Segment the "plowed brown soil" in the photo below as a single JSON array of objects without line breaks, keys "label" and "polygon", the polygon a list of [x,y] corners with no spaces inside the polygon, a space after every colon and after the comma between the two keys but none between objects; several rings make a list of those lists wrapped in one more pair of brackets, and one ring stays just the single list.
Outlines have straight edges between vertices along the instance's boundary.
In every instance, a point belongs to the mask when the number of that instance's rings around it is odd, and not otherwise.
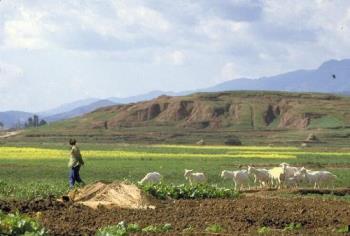
[{"label": "plowed brown soil", "polygon": [[201,235],[209,224],[220,224],[228,235],[239,235],[256,234],[258,228],[265,226],[271,227],[276,234],[281,234],[284,227],[291,223],[302,223],[302,229],[298,231],[293,231],[286,234],[307,235],[333,235],[336,228],[350,224],[350,202],[345,201],[325,200],[318,198],[289,197],[285,198],[272,196],[268,197],[250,195],[231,200],[226,199],[159,201],[154,202],[156,209],[124,209],[120,208],[112,209],[101,207],[95,210],[82,205],[58,202],[53,199],[37,200],[25,202],[0,202],[0,209],[7,211],[13,211],[17,209],[21,212],[35,216],[38,211],[42,212],[39,219],[44,226],[49,229],[52,235],[93,235],[98,228],[124,221],[131,223],[137,223],[143,226],[171,223],[174,228],[171,234],[179,234],[186,228],[191,227]]}]

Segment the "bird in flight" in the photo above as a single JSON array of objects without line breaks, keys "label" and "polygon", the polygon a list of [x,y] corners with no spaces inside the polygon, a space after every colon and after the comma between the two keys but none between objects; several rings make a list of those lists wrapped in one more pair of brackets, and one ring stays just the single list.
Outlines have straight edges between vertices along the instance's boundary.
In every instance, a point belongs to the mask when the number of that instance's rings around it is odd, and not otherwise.
[{"label": "bird in flight", "polygon": [[336,79],[336,75],[334,74],[332,74],[332,79]]}]

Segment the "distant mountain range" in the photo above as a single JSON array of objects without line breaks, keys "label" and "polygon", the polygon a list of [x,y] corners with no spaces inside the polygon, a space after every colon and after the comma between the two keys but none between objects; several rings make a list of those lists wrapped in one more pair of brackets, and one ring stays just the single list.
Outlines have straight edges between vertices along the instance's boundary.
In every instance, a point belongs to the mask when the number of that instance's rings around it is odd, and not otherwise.
[{"label": "distant mountain range", "polygon": [[56,121],[63,120],[75,117],[80,116],[87,113],[91,112],[99,108],[115,105],[118,104],[108,100],[99,100],[97,101],[87,105],[78,107],[73,109],[69,111],[60,113],[45,117],[42,118],[48,122],[52,122]]},{"label": "distant mountain range", "polygon": [[102,99],[96,98],[89,98],[85,99],[79,100],[73,102],[67,103],[46,111],[40,112],[37,114],[43,117],[48,117],[62,113],[66,113],[71,111],[80,107],[83,107],[92,104],[101,100]]},{"label": "distant mountain range", "polygon": [[324,63],[318,68],[314,70],[298,70],[274,76],[255,79],[237,79],[228,81],[206,89],[200,90],[201,91],[212,92],[238,90],[253,90],[276,91],[303,92],[313,92],[336,93],[349,93],[350,89],[350,59],[338,60],[331,60]]},{"label": "distant mountain range", "polygon": [[21,125],[22,123],[22,125],[26,122],[29,117],[33,116],[33,114],[31,113],[19,111],[7,111],[3,112],[0,112],[0,122],[3,123],[5,129],[6,128],[14,128]]},{"label": "distant mountain range", "polygon": [[[313,70],[298,70],[273,76],[254,79],[243,78],[230,80],[211,87],[189,91],[179,92],[174,92],[154,91],[140,95],[122,98],[114,97],[110,97],[106,99],[92,98],[77,101],[70,103],[64,104],[56,108],[46,111],[37,113],[40,117],[50,122],[67,119],[86,114],[98,108],[119,104],[134,103],[153,99],[162,95],[175,96],[181,96],[199,92],[212,92],[246,90],[283,91],[296,92],[316,92],[333,93],[346,95],[350,95],[350,59],[342,60],[331,60],[324,63],[318,68]],[[3,122],[7,128],[15,126],[19,122],[23,122],[34,114],[18,111],[10,111],[8,112],[0,112],[0,122]]]}]

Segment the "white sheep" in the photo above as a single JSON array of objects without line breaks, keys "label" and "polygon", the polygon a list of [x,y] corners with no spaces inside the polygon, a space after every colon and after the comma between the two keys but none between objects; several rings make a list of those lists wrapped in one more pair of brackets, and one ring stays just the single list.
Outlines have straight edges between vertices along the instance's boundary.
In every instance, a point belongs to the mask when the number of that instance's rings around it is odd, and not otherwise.
[{"label": "white sheep", "polygon": [[161,173],[155,172],[149,172],[151,173],[147,173],[144,178],[140,181],[138,182],[139,184],[154,183],[159,183],[161,181],[161,177],[163,177],[159,174]]},{"label": "white sheep", "polygon": [[285,173],[284,171],[285,177],[286,179],[292,177],[294,177],[296,173],[300,170],[300,168],[291,166],[287,163],[281,163],[280,166],[281,167],[285,169]]},{"label": "white sheep", "polygon": [[292,187],[296,188],[298,187],[300,183],[304,182],[305,178],[305,174],[300,171],[299,171],[295,173],[293,177],[289,177],[285,178],[283,182],[286,187],[289,188],[289,187],[292,188]]},{"label": "white sheep", "polygon": [[188,180],[191,185],[194,184],[199,183],[197,184],[204,183],[208,180],[207,179],[204,173],[193,173],[193,170],[189,170],[185,169],[185,171],[184,176],[186,180]]},{"label": "white sheep", "polygon": [[296,177],[291,177],[284,179],[284,185],[288,188],[297,188],[298,186],[298,181]]},{"label": "white sheep", "polygon": [[314,189],[318,188],[319,189],[322,183],[326,183],[328,188],[328,184],[332,184],[332,188],[334,189],[334,183],[337,178],[337,176],[328,171],[315,171],[307,170],[304,168],[302,168],[300,172],[304,174],[305,176],[306,181],[311,184],[314,184]]},{"label": "white sheep", "polygon": [[254,183],[257,184],[257,182],[259,183],[261,188],[265,187],[263,186],[268,186],[270,182],[270,175],[268,170],[266,169],[258,169],[251,166],[248,166],[248,174],[253,176],[254,178]]},{"label": "white sheep", "polygon": [[248,189],[250,189],[249,180],[249,175],[247,171],[247,170],[232,171],[224,170],[221,173],[221,177],[224,179],[230,179],[234,181],[235,185],[235,190],[238,191],[245,185],[249,186],[248,187]]},{"label": "white sheep", "polygon": [[278,188],[282,188],[282,185],[285,178],[285,168],[281,167],[275,167],[273,168],[268,170],[270,176],[271,186]]}]

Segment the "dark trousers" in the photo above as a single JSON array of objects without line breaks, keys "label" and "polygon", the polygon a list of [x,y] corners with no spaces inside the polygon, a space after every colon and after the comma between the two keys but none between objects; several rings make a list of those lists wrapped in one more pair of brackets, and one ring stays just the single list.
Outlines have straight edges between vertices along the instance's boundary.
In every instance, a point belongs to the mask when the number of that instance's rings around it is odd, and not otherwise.
[{"label": "dark trousers", "polygon": [[84,183],[80,177],[79,173],[80,169],[80,165],[79,165],[75,167],[73,167],[71,168],[69,178],[69,183],[70,187],[74,187],[75,182],[82,183]]}]

